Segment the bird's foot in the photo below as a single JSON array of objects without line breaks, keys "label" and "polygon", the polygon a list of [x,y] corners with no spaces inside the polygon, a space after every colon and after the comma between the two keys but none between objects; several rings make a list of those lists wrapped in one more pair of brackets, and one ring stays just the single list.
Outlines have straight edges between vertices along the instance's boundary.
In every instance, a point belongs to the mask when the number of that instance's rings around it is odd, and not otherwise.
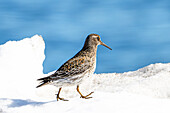
[{"label": "bird's foot", "polygon": [[91,92],[91,93],[85,96],[81,95],[80,98],[89,99],[93,97],[88,97],[93,93],[95,92]]},{"label": "bird's foot", "polygon": [[77,85],[77,91],[80,95],[80,98],[89,99],[93,97],[88,97],[93,93],[95,92],[92,92],[89,94],[85,96],[83,96],[79,89],[79,85]]},{"label": "bird's foot", "polygon": [[55,94],[58,96],[56,97],[58,102],[60,100],[67,101],[69,100],[59,97],[59,94]]},{"label": "bird's foot", "polygon": [[60,87],[57,95],[56,93],[57,97],[56,97],[58,102],[60,100],[67,101],[69,101],[65,99],[60,97],[59,96],[61,89]]}]

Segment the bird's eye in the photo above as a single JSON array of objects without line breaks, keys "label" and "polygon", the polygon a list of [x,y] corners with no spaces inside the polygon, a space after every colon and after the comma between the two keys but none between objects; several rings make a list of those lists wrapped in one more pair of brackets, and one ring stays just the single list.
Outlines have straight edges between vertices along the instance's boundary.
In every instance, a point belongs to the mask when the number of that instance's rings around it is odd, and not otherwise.
[{"label": "bird's eye", "polygon": [[98,36],[97,38],[98,42],[100,39]]}]

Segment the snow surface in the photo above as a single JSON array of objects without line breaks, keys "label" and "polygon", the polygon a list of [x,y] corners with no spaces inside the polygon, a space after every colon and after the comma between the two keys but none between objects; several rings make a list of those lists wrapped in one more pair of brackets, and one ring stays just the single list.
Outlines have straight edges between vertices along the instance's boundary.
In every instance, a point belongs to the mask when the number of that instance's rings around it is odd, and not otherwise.
[{"label": "snow surface", "polygon": [[65,87],[61,90],[61,94],[60,96],[70,100],[68,101],[56,101],[55,94],[59,91],[56,87],[49,85],[39,88],[35,88],[38,84],[36,79],[47,75],[43,74],[43,67],[42,65],[45,58],[44,52],[45,46],[44,39],[40,36],[36,35],[31,38],[26,38],[20,41],[10,41],[0,46],[0,113],[54,113],[94,113],[96,112],[101,113],[105,112],[116,113],[170,113],[170,63],[164,64],[160,63],[156,64],[152,64],[146,67],[140,69],[136,71],[121,73],[116,73],[94,74],[85,79],[80,85],[80,89],[83,94],[87,94],[92,91],[96,92],[92,95],[93,99],[81,99],[76,90],[76,86]]}]

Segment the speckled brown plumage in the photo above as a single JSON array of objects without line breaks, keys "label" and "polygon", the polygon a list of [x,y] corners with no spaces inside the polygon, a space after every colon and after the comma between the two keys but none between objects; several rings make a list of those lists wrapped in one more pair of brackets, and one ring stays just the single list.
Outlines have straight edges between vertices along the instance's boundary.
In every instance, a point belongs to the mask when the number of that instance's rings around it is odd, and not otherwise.
[{"label": "speckled brown plumage", "polygon": [[[97,46],[100,45],[106,46],[107,48],[112,49],[106,45],[100,40],[100,36],[96,34],[91,34],[87,36],[85,43],[82,49],[73,57],[66,62],[53,74],[47,77],[41,78],[37,80],[41,81],[41,84],[37,86],[37,88],[47,84],[50,84],[61,87],[66,85],[70,85],[79,84],[83,78],[84,76],[89,75],[93,73],[94,73],[96,65],[96,56]],[[60,92],[61,88],[59,91]],[[77,89],[78,91],[78,88]],[[59,97],[58,98],[59,100]]]}]

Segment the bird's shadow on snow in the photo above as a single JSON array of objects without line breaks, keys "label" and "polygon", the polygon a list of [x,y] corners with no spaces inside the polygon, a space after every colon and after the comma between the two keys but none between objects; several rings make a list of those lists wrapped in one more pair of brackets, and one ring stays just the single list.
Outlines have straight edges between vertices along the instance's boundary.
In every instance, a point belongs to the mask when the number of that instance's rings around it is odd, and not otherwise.
[{"label": "bird's shadow on snow", "polygon": [[10,107],[20,107],[29,105],[32,106],[40,106],[47,103],[51,102],[55,102],[54,101],[44,102],[40,102],[29,100],[15,99],[14,99],[0,98],[0,100],[4,100],[2,101],[8,100],[13,101],[7,106]]}]

